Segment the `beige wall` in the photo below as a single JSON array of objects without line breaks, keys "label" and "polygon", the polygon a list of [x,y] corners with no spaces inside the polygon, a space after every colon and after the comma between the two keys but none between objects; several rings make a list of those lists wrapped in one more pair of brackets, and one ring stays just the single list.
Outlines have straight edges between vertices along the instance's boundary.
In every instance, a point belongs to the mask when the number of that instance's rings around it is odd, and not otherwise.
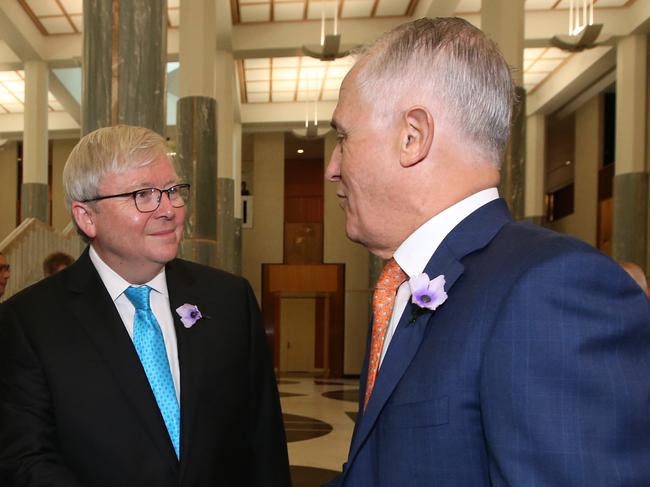
[{"label": "beige wall", "polygon": [[601,151],[602,143],[602,100],[601,96],[596,96],[576,110],[575,119],[576,128],[575,133],[575,145],[574,210],[573,214],[549,224],[554,230],[574,236],[594,246],[596,245],[597,232],[598,174],[602,157]]},{"label": "beige wall", "polygon": [[[258,133],[253,135],[253,146],[252,169],[250,173],[253,202],[253,228],[242,228],[242,275],[250,281],[259,301],[261,297],[261,263],[281,263],[283,259],[284,161],[284,135],[280,133]],[[349,241],[345,235],[344,214],[338,203],[335,185],[324,181],[324,263],[345,263],[345,307],[344,374],[359,374],[364,358],[369,318],[369,305],[370,293],[368,281],[368,265],[369,255],[366,249]],[[325,142],[325,164],[328,160],[335,144],[335,134],[327,135]]]},{"label": "beige wall", "polygon": [[242,274],[251,284],[259,302],[261,303],[261,263],[283,263],[284,181],[284,137],[282,133],[259,133],[254,135],[253,162],[253,228],[242,228]]},{"label": "beige wall", "polygon": [[[369,320],[369,304],[370,294],[368,262],[369,254],[365,248],[348,240],[345,234],[345,226],[344,211],[340,208],[336,192],[336,185],[326,181],[324,191],[324,263],[345,263],[345,324],[344,347],[344,374],[360,374],[366,348],[366,342]],[[330,131],[325,140],[325,165],[328,162],[336,142],[336,135]]]},{"label": "beige wall", "polygon": [[54,140],[52,144],[52,166],[52,225],[55,230],[59,231],[63,231],[70,221],[70,215],[65,206],[62,179],[63,169],[70,153],[79,139],[64,139],[60,140]]},{"label": "beige wall", "polygon": [[3,183],[0,193],[0,242],[16,227],[17,184],[17,145],[15,141],[9,141],[0,147],[0,179]]}]

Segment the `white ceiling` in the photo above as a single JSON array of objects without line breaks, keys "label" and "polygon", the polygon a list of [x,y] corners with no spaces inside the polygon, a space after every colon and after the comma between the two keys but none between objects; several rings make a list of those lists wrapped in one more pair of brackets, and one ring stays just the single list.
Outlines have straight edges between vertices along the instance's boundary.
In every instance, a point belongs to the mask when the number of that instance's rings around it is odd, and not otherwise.
[{"label": "white ceiling", "polygon": [[[381,33],[406,20],[420,16],[459,15],[480,26],[480,0],[332,0],[216,0],[220,12],[230,11],[231,22],[227,32],[232,49],[239,87],[241,114],[256,113],[259,120],[283,119],[290,110],[289,104],[315,99],[329,107],[336,100],[339,84],[353,62],[349,58],[325,63],[300,55],[300,48],[305,43],[317,43],[321,16],[325,13],[328,33],[333,27],[335,14],[343,44],[358,45],[369,42]],[[70,99],[76,99],[77,113],[80,96],[80,63],[82,47],[82,0],[1,0],[0,5],[0,21],[5,13],[22,37],[21,42],[6,36],[0,24],[0,77],[7,79],[0,84],[0,116],[17,113],[23,110],[24,92],[22,59],[33,59],[34,53],[47,62],[55,73],[59,67],[70,69],[76,82],[71,84],[59,76],[64,91],[51,84],[50,111],[68,110]],[[541,100],[530,105],[541,106],[564,89],[556,82],[546,83],[550,79],[571,83],[573,78],[579,78],[582,84],[588,83],[580,76],[563,74],[568,69],[586,69],[584,59],[597,59],[604,54],[571,54],[549,47],[548,41],[553,35],[566,33],[568,25],[568,0],[525,0],[526,16],[523,84],[530,95],[535,94]],[[612,46],[617,38],[636,32],[650,32],[650,0],[595,0],[595,21],[605,25],[602,38]],[[168,52],[172,60],[178,59],[180,0],[168,0]]]}]

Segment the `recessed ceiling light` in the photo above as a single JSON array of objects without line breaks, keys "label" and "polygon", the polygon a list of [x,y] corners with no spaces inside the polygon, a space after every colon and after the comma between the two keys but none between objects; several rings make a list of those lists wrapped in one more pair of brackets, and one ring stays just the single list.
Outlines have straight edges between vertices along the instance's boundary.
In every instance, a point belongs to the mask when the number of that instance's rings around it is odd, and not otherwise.
[{"label": "recessed ceiling light", "polygon": [[304,153],[304,149],[297,149],[297,153],[299,154],[303,154]]}]

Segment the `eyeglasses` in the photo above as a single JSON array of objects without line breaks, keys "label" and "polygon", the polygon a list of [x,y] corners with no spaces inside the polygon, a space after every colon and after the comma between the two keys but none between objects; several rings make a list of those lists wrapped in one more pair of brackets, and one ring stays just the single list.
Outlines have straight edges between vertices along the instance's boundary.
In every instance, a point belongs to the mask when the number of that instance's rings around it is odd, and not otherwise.
[{"label": "eyeglasses", "polygon": [[103,196],[101,196],[81,201],[84,203],[120,197],[132,197],[138,210],[143,213],[148,213],[157,210],[160,205],[162,194],[166,193],[172,206],[176,208],[183,207],[189,199],[190,191],[190,184],[178,184],[167,189],[149,188],[140,189],[132,192]]}]

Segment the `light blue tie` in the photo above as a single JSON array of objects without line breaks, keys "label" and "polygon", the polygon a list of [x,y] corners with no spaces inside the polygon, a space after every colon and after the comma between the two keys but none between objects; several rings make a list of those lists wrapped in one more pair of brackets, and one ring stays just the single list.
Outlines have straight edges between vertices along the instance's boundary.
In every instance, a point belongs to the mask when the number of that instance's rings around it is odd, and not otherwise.
[{"label": "light blue tie", "polygon": [[161,330],[157,321],[150,307],[149,300],[151,288],[145,286],[141,287],[130,287],[123,292],[135,308],[133,342],[144,369],[172,442],[177,458],[179,457],[180,422],[180,412]]}]

